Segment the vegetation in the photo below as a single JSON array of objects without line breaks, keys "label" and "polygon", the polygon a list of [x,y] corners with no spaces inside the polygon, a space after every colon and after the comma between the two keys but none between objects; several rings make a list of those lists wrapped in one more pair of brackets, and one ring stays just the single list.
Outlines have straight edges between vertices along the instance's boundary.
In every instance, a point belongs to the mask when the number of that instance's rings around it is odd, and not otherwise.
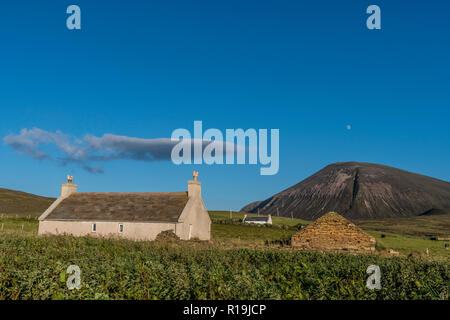
[{"label": "vegetation", "polygon": [[[52,236],[41,237],[16,234],[0,234],[0,299],[448,299],[450,273],[447,263],[408,258],[388,258],[370,255],[325,254],[287,250],[223,249],[213,243],[197,242],[135,242],[123,240],[109,240],[86,237]],[[378,265],[382,273],[382,290],[370,290],[366,288],[367,267],[373,264]],[[66,283],[68,278],[67,267],[74,264],[81,268],[81,290],[67,290]]]},{"label": "vegetation", "polygon": [[11,234],[32,235],[36,235],[38,227],[38,222],[36,218],[32,219],[22,218],[4,218],[0,220],[0,234]]},{"label": "vegetation", "polygon": [[[411,254],[417,256],[425,257],[433,259],[446,260],[448,264],[450,261],[450,249],[445,249],[445,243],[449,243],[450,241],[436,241],[421,237],[402,235],[390,233],[384,233],[376,231],[368,231],[368,233],[376,238],[378,249],[392,249],[406,256]],[[427,248],[428,250],[428,256],[427,253]]]},{"label": "vegetation", "polygon": [[[294,219],[283,217],[272,216],[272,221],[274,225],[284,225],[289,226],[306,225],[310,223],[310,221],[303,220],[299,219]],[[213,222],[226,220],[230,220],[230,211],[209,211],[210,217]],[[241,212],[235,212],[231,211],[231,220],[236,221],[242,221],[245,215],[252,217],[259,216],[256,214]]]},{"label": "vegetation", "polygon": [[[366,232],[375,237],[379,251],[387,251],[391,249],[405,256],[412,254],[417,256],[421,256],[433,259],[450,260],[450,249],[445,249],[445,243],[449,243],[449,241],[437,241],[431,240],[427,235],[437,235],[448,234],[450,227],[450,220],[446,220],[449,216],[430,216],[428,217],[385,219],[370,221],[356,221],[356,224],[363,228]],[[278,217],[273,217],[274,228],[266,227],[262,226],[258,227],[239,223],[242,219],[245,213],[232,212],[233,224],[226,225],[221,222],[230,221],[230,213],[223,211],[214,211],[209,213],[213,222],[212,229],[213,240],[227,247],[265,247],[272,245],[276,246],[288,244],[291,237],[298,230],[298,226],[305,226],[311,222],[303,220]],[[289,227],[286,229],[277,229],[276,226],[284,226]],[[419,232],[419,225],[426,231],[424,232]],[[392,229],[396,232],[381,232]],[[429,254],[426,255],[427,248]],[[444,230],[448,233],[441,232]]]},{"label": "vegetation", "polygon": [[[443,242],[395,234],[370,231],[377,239],[380,248],[393,248],[405,254],[401,257],[385,257],[381,255],[358,255],[300,252],[278,245],[277,241],[288,240],[296,230],[293,223],[287,228],[216,223],[212,224],[212,241],[170,241],[140,242],[99,239],[88,237],[78,238],[67,236],[37,236],[37,221],[33,219],[0,219],[0,299],[448,299],[450,279],[449,262],[449,251],[439,247]],[[373,291],[366,288],[366,268],[372,264],[380,266],[382,274],[382,289]],[[68,278],[67,267],[74,264],[81,268],[82,285],[80,290],[68,290],[66,284]],[[423,252],[428,247],[431,257],[419,258],[407,257],[408,252],[415,251]],[[428,259],[433,256],[440,259]]]},{"label": "vegetation", "polygon": [[264,246],[269,242],[274,242],[278,240],[289,240],[293,234],[298,231],[295,229],[290,229],[274,228],[263,226],[242,225],[212,224],[212,241],[223,244],[224,247],[228,247],[232,246],[237,247],[260,247]]},{"label": "vegetation", "polygon": [[[218,247],[223,249],[246,248],[256,248],[260,249],[275,248],[279,248],[282,244],[284,249],[292,235],[297,232],[297,228],[293,227],[287,229],[283,228],[237,224],[230,224],[212,223],[212,242]],[[430,259],[450,260],[450,250],[445,249],[444,245],[449,242],[429,240],[425,237],[404,235],[368,230],[367,232],[376,238],[378,245],[378,249],[386,251],[390,249],[400,252],[401,255],[407,256],[412,253],[418,256],[425,256]],[[0,219],[0,234],[15,234],[23,236],[35,236],[37,233],[38,221],[35,219]],[[427,247],[430,255],[426,256]]]},{"label": "vegetation", "polygon": [[374,220],[362,220],[356,221],[356,224],[362,228],[368,230],[372,230],[417,236],[450,236],[450,214],[438,215],[422,216],[403,218],[393,218]]},{"label": "vegetation", "polygon": [[44,212],[51,204],[55,199],[43,197],[23,192],[0,188],[0,218],[9,217],[35,218]]}]

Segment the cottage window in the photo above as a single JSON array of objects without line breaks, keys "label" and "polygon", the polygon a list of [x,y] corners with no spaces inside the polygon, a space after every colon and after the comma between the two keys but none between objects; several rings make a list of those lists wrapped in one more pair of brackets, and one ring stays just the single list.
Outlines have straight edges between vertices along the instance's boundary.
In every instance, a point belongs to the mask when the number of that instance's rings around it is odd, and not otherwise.
[{"label": "cottage window", "polygon": [[92,232],[96,232],[96,223],[93,223],[92,226]]},{"label": "cottage window", "polygon": [[122,225],[124,224],[119,224],[119,233],[123,233],[124,226]]}]

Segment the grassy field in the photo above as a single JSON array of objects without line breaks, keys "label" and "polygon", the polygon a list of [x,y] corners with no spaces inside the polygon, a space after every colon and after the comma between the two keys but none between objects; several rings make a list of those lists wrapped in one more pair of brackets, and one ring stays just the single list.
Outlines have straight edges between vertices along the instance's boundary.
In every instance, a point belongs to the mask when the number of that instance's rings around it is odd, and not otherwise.
[{"label": "grassy field", "polygon": [[288,241],[297,230],[286,229],[265,227],[263,226],[258,227],[256,226],[240,225],[218,224],[213,223],[211,228],[212,234],[212,240],[216,242],[222,243],[227,247],[231,245],[241,247],[259,247],[266,246],[266,242]]},{"label": "grassy field", "polygon": [[[432,240],[422,237],[403,235],[373,231],[367,231],[367,233],[375,237],[377,242],[377,250],[385,250],[392,249],[399,252],[401,254],[406,256],[412,254],[424,257],[425,258],[443,260],[450,263],[450,249],[445,249],[445,243],[450,243],[450,241],[438,241]],[[381,237],[382,233],[385,237]],[[429,253],[427,256],[427,248]]]},{"label": "grassy field", "polygon": [[450,213],[449,215],[431,216],[423,216],[403,218],[395,218],[376,220],[363,220],[355,221],[355,223],[365,230],[372,230],[402,234],[406,235],[425,236],[433,235],[434,236],[445,236],[450,237]]},{"label": "grassy field", "polygon": [[33,235],[37,235],[38,227],[38,222],[36,219],[18,218],[4,218],[0,220],[0,233],[7,234],[16,234],[29,235],[29,236]]},{"label": "grassy field", "polygon": [[[258,226],[242,224],[238,224],[238,222],[244,214],[240,213],[233,213],[233,224],[223,223],[229,219],[229,211],[226,216],[224,212],[211,212],[211,219],[217,223],[213,223],[211,229],[212,241],[224,248],[257,248],[261,249],[270,248],[279,248],[280,244],[287,243],[293,234],[298,231],[297,225],[307,225],[307,221],[285,218],[279,218],[274,222],[275,227]],[[411,235],[409,224],[402,228],[400,223],[397,227],[398,233],[378,231],[376,227],[378,223],[371,230],[371,224],[367,223],[362,226],[364,230],[376,238],[377,242],[377,249],[380,251],[386,251],[390,249],[397,251],[406,256],[412,253],[421,256],[433,259],[450,260],[450,250],[445,249],[444,245],[450,241],[438,241],[432,240],[422,235]],[[18,218],[20,219],[8,218],[0,219],[0,234],[16,234],[30,236],[37,235],[38,221],[34,219]],[[429,228],[429,232],[434,231]],[[283,245],[283,250],[287,245]],[[429,254],[426,255],[427,248]]]},{"label": "grassy field", "polygon": [[[380,251],[387,251],[391,249],[398,252],[403,255],[415,254],[437,259],[446,259],[450,260],[450,250],[445,249],[445,243],[450,243],[450,241],[440,241],[430,240],[429,235],[448,235],[450,231],[450,215],[448,216],[437,216],[390,219],[386,219],[371,221],[355,221],[355,223],[368,233],[375,237],[377,241],[377,246]],[[298,230],[293,227],[301,225],[305,226],[309,224],[309,221],[279,217],[273,217],[273,225],[292,227],[289,229],[282,229],[259,227],[254,227],[246,225],[239,225],[213,224],[212,229],[213,239],[232,245],[237,246],[258,247],[267,246],[267,241],[272,242],[276,242],[276,240],[287,240]],[[230,221],[230,213],[223,211],[212,211],[210,214],[212,221],[221,222]],[[235,222],[241,221],[245,213],[236,212],[232,212],[232,220]],[[425,254],[428,248],[428,255]]]},{"label": "grassy field", "polygon": [[51,204],[55,199],[43,197],[23,192],[0,188],[0,218],[9,217],[29,217],[34,218],[38,216],[44,212]]},{"label": "grassy field", "polygon": [[[136,242],[124,240],[108,240],[88,237],[52,236],[41,237],[17,233],[0,233],[0,299],[448,299],[450,276],[448,263],[401,257],[388,258],[377,255],[328,254],[269,249],[261,250],[247,248],[225,249],[214,241],[208,242],[187,241],[183,242]],[[368,290],[365,285],[367,279],[366,268],[373,264],[378,265],[382,273],[382,290]],[[68,278],[67,267],[74,264],[81,269],[81,290],[67,290],[66,283]]]},{"label": "grassy field", "polygon": [[[450,280],[450,251],[444,248],[444,242],[430,240],[423,236],[402,234],[373,230],[366,231],[377,239],[378,251],[393,249],[400,252],[401,257],[387,257],[383,254],[369,255],[359,255],[301,252],[293,250],[281,243],[288,240],[306,221],[277,217],[272,227],[245,225],[237,223],[244,215],[233,212],[233,221],[228,221],[229,212],[212,212],[212,241],[154,242],[136,242],[124,240],[110,240],[87,237],[77,238],[69,236],[37,236],[38,221],[34,219],[22,219],[6,218],[0,219],[0,299],[448,299]],[[382,289],[374,291],[365,288],[366,268],[372,264],[380,265],[382,275]],[[82,289],[70,291],[66,287],[66,268],[73,263],[82,269]],[[415,257],[407,257],[413,252]],[[428,247],[429,255],[424,254]]]},{"label": "grassy field", "polygon": [[[289,218],[272,216],[272,220],[274,225],[284,225],[289,226],[306,225],[310,223],[310,221],[303,220],[299,219],[293,219]],[[230,211],[209,211],[210,216],[212,221],[230,220]],[[259,215],[255,214],[240,212],[233,212],[232,210],[231,216],[231,220],[236,221],[241,221],[244,217],[244,215],[248,215],[250,217],[255,217]]]}]

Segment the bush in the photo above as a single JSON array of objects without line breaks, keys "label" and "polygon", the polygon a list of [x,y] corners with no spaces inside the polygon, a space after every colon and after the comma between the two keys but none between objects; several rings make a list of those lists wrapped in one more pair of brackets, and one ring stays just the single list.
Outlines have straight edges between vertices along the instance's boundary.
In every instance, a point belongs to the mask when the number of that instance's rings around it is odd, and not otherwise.
[{"label": "bush", "polygon": [[[184,242],[138,242],[62,236],[28,237],[17,235],[0,235],[0,299],[440,299],[448,297],[450,279],[448,262],[430,262],[422,259],[408,258],[386,258],[379,256],[363,255],[327,254],[286,250],[224,249],[210,245],[197,246]],[[365,285],[367,279],[366,268],[373,264],[380,266],[382,274],[382,289],[374,291],[367,289]],[[81,268],[82,289],[69,291],[66,286],[66,268],[73,263]]]}]

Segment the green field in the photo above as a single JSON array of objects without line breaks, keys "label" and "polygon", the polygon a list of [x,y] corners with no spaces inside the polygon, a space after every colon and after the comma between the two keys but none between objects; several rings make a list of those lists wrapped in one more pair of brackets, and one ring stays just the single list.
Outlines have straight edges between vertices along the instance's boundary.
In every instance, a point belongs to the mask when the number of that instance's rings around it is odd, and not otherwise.
[{"label": "green field", "polygon": [[[210,212],[211,218],[213,222],[212,227],[212,241],[224,248],[257,248],[261,249],[272,248],[279,248],[286,249],[286,244],[292,235],[298,231],[298,226],[303,226],[308,224],[309,222],[302,220],[286,218],[274,218],[274,222],[275,226],[258,226],[242,224],[238,222],[245,214],[233,212],[233,223],[229,222],[229,212]],[[409,219],[402,219],[395,227],[398,232],[385,232],[379,231],[377,227],[384,225],[378,220],[374,226],[372,222],[362,223],[362,228],[367,232],[376,238],[378,251],[382,252],[391,249],[400,252],[400,254],[406,256],[412,253],[421,256],[425,256],[428,247],[428,254],[425,258],[450,260],[450,250],[446,249],[444,245],[450,241],[441,241],[431,240],[427,237],[423,235],[412,235]],[[30,236],[37,235],[38,220],[34,219],[18,218],[5,218],[0,220],[0,233],[7,234],[14,234]],[[436,234],[430,227],[423,227],[429,232]],[[443,227],[437,223],[435,224],[440,226],[435,230],[439,230]]]},{"label": "green field", "polygon": [[[274,225],[278,225],[295,226],[300,224],[302,225],[306,225],[310,223],[310,221],[303,220],[299,219],[294,219],[282,217],[272,216],[272,221]],[[210,216],[212,221],[217,221],[230,220],[230,211],[209,211]],[[250,217],[255,217],[259,215],[255,214],[240,212],[235,212],[231,211],[231,220],[236,221],[240,221],[244,218],[244,214]]]},{"label": "green field", "polygon": [[[0,299],[448,299],[450,276],[448,263],[407,258],[387,258],[375,255],[326,254],[310,252],[300,252],[290,250],[225,249],[213,242],[135,242],[123,240],[109,240],[86,237],[54,236],[38,237],[34,235],[2,233],[0,237]],[[366,268],[373,264],[378,265],[382,273],[382,290],[368,290],[365,285],[367,277]],[[66,268],[73,263],[81,268],[81,290],[68,290],[66,286],[67,277]]]},{"label": "green field", "polygon": [[[440,241],[430,240],[429,235],[435,235],[448,236],[450,232],[450,215],[444,216],[414,217],[408,218],[386,219],[370,221],[366,220],[360,221],[355,221],[355,223],[368,233],[376,238],[379,251],[387,251],[390,249],[397,251],[402,255],[406,256],[410,254],[422,255],[428,258],[443,259],[450,259],[450,250],[445,249],[445,243],[450,243],[450,241]],[[309,224],[309,221],[279,217],[273,217],[273,224],[277,226],[286,226],[290,229],[281,229],[265,227],[254,227],[240,224],[236,225],[221,224],[217,223],[212,226],[212,234],[214,239],[230,245],[239,246],[259,247],[267,246],[267,241],[284,240],[289,239],[297,230],[297,226],[305,226]],[[230,212],[220,211],[211,211],[210,215],[213,222],[223,222],[230,221]],[[236,212],[232,212],[232,220],[236,223],[242,220],[245,213]],[[256,214],[250,214],[250,216],[256,216]],[[428,255],[425,254],[428,247]]]},{"label": "green field", "polygon": [[227,247],[231,246],[238,247],[261,247],[266,246],[267,241],[271,242],[282,241],[288,241],[297,230],[289,230],[276,228],[241,225],[213,224],[211,228],[212,232],[212,240],[222,244]]},{"label": "green field", "polygon": [[[393,249],[400,252],[401,257],[388,257],[384,254],[360,255],[302,252],[293,250],[285,243],[306,221],[284,218],[274,218],[274,226],[256,226],[239,224],[244,214],[233,213],[234,222],[229,220],[229,212],[212,212],[212,241],[152,242],[136,242],[124,240],[112,240],[87,237],[77,238],[69,236],[37,236],[38,221],[34,219],[0,219],[0,299],[448,299],[450,280],[450,251],[443,248],[444,242],[430,240],[423,236],[391,233],[371,230],[366,231],[377,238],[378,253]],[[372,264],[379,265],[382,273],[382,289],[373,291],[365,288],[366,268]],[[68,290],[66,286],[67,275],[65,270],[72,264],[78,265],[82,272],[82,286],[80,290]],[[416,257],[407,257],[412,251]],[[429,255],[424,254],[428,247]]]},{"label": "green field", "polygon": [[403,234],[417,236],[443,236],[450,237],[450,214],[445,215],[433,216],[423,216],[403,218],[392,218],[376,220],[363,220],[355,221],[355,223],[364,229]]},{"label": "green field", "polygon": [[31,194],[23,192],[0,188],[0,218],[9,217],[21,217],[25,218],[27,217],[34,218],[42,214],[51,204],[55,199],[38,196]]},{"label": "green field", "polygon": [[[437,241],[419,237],[389,233],[384,233],[376,231],[368,231],[366,232],[375,237],[377,241],[377,249],[392,249],[399,252],[403,255],[415,254],[424,258],[445,260],[450,263],[450,249],[445,249],[445,243],[450,243],[450,241]],[[427,256],[426,252],[427,248],[429,253]],[[382,233],[385,237],[381,238]]]}]

